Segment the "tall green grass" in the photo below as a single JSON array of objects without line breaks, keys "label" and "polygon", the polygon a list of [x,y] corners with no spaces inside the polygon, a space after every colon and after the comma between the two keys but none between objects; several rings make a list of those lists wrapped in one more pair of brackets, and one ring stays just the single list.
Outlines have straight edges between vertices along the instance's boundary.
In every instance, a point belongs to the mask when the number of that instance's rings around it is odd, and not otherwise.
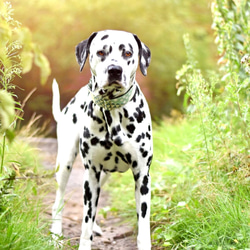
[{"label": "tall green grass", "polygon": [[[184,121],[177,125],[166,124],[155,131],[154,137],[157,141],[158,136],[164,143],[155,142],[155,158],[165,159],[165,164],[164,161],[155,160],[151,169],[152,179],[152,212],[151,223],[153,227],[152,234],[154,241],[155,249],[220,249],[246,249],[250,247],[250,243],[249,239],[250,233],[250,202],[249,181],[242,174],[237,172],[228,174],[220,169],[222,168],[219,157],[216,164],[212,164],[212,169],[202,157],[204,153],[204,149],[198,147],[198,141],[202,134],[197,127],[189,122]],[[163,143],[165,146],[166,156],[162,155]],[[174,148],[180,149],[172,153]],[[171,134],[172,129],[176,132]]]},{"label": "tall green grass", "polygon": [[9,171],[4,175],[0,175],[0,241],[0,249],[54,249],[53,245],[50,242],[50,235],[48,235],[48,221],[45,220],[44,212],[45,208],[42,202],[49,186],[41,177],[41,171],[38,164],[39,160],[38,154],[34,149],[27,145],[27,142],[23,142],[19,139],[15,139],[5,150],[4,171]]}]

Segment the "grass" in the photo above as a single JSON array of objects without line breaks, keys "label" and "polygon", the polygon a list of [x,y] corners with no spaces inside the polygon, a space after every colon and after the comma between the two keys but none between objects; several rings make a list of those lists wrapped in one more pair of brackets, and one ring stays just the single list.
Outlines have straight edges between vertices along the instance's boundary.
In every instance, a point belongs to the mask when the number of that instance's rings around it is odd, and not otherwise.
[{"label": "grass", "polygon": [[[17,139],[16,139],[10,144],[9,144],[5,151],[4,173],[0,175],[1,180],[0,191],[0,236],[1,240],[0,245],[0,249],[54,249],[50,242],[50,235],[48,235],[48,221],[45,220],[43,214],[45,208],[42,204],[42,200],[48,187],[46,183],[39,177],[40,171],[37,160],[38,159],[37,154],[34,149],[33,149],[25,143]],[[11,176],[15,177],[15,180],[11,180]],[[9,174],[12,170],[13,174]]]},{"label": "grass", "polygon": [[[152,229],[153,249],[250,249],[250,201],[249,182],[239,170],[231,174],[221,170],[220,159],[215,159],[212,165],[212,170],[204,157],[204,149],[201,147],[202,143],[202,135],[197,120],[193,119],[185,119],[174,122],[169,120],[163,121],[161,125],[154,128],[154,160],[151,167],[152,185],[151,224]],[[114,181],[110,183],[108,189],[112,191],[114,201],[112,211],[114,211],[136,225],[136,219],[134,193],[134,185],[131,172],[125,174],[114,176]]]}]

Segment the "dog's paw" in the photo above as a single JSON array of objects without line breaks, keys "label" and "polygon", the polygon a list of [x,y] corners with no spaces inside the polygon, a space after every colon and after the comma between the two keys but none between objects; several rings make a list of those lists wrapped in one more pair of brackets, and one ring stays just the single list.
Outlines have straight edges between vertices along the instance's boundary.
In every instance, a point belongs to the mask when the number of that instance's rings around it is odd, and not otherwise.
[{"label": "dog's paw", "polygon": [[93,232],[98,236],[102,236],[103,234],[102,230],[99,225],[98,226],[95,220],[93,227]]},{"label": "dog's paw", "polygon": [[91,250],[91,245],[92,241],[90,240],[81,239],[80,242],[79,249],[77,250]]},{"label": "dog's paw", "polygon": [[50,232],[52,239],[50,241],[51,244],[54,245],[55,248],[57,249],[61,249],[63,246],[64,241],[63,240],[63,236],[61,235],[55,234],[51,232]]}]

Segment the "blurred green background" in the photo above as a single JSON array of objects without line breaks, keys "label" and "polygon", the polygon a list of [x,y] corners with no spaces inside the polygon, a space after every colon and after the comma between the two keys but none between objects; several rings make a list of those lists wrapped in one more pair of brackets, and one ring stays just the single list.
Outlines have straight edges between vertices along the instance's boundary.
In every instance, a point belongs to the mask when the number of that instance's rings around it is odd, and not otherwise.
[{"label": "blurred green background", "polygon": [[152,53],[152,60],[146,78],[138,71],[137,78],[149,103],[153,119],[157,120],[166,115],[170,114],[171,110],[176,109],[181,111],[182,107],[181,97],[176,96],[176,86],[175,73],[186,60],[186,56],[182,38],[184,33],[189,33],[197,58],[201,63],[200,68],[208,70],[214,65],[216,52],[211,24],[210,1],[206,0],[132,0],[100,0],[94,1],[80,0],[11,0],[14,11],[14,18],[30,29],[34,40],[49,59],[52,73],[44,87],[40,83],[39,69],[34,65],[32,71],[15,80],[19,87],[17,90],[20,101],[36,86],[37,90],[32,96],[24,108],[24,117],[27,122],[34,112],[43,115],[42,121],[50,119],[53,127],[53,119],[51,115],[51,87],[52,79],[56,78],[60,86],[62,107],[67,103],[80,87],[88,83],[90,73],[88,63],[81,74],[75,58],[75,46],[81,41],[89,37],[92,32],[105,29],[115,29],[128,31],[136,34],[150,49]]}]

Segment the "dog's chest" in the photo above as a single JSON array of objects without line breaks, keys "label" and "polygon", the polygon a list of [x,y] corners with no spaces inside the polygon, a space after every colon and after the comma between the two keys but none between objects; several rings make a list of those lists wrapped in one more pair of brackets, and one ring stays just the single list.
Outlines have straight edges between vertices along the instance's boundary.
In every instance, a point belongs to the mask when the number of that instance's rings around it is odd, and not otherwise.
[{"label": "dog's chest", "polygon": [[99,107],[91,101],[86,106],[84,116],[84,123],[83,132],[80,136],[80,152],[85,163],[85,167],[92,166],[99,167],[106,171],[115,172],[115,171],[124,172],[130,167],[136,168],[140,164],[147,165],[147,162],[151,161],[152,157],[151,130],[151,123],[150,116],[147,105],[144,104],[142,98],[138,98],[121,108],[108,111]]}]

